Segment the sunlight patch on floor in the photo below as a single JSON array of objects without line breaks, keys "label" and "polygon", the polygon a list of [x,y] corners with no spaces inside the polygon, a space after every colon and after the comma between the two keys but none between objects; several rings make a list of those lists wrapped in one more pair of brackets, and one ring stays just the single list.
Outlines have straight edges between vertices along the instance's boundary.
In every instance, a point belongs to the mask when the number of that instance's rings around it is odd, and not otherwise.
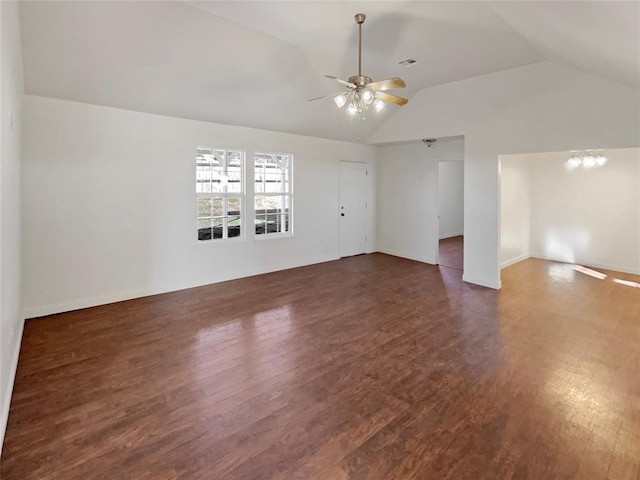
[{"label": "sunlight patch on floor", "polygon": [[574,270],[598,279],[603,280],[607,278],[607,275],[603,273],[596,271],[580,265],[574,265]]},{"label": "sunlight patch on floor", "polygon": [[613,282],[619,284],[637,288],[640,288],[640,283],[635,282],[626,280],[617,279],[613,279]]}]

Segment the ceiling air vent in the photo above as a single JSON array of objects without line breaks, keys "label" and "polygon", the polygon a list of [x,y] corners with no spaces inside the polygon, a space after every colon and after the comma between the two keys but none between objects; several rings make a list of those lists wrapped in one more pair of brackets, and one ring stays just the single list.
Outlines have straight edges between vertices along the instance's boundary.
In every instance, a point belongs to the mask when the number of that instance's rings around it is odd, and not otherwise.
[{"label": "ceiling air vent", "polygon": [[411,58],[400,61],[399,64],[402,65],[407,66],[416,63],[416,60]]}]

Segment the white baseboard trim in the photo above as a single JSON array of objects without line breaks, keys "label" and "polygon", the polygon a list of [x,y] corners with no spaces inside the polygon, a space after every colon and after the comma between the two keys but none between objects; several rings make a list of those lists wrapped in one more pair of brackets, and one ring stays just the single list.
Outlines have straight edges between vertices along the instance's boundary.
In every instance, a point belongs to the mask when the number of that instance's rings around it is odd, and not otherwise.
[{"label": "white baseboard trim", "polygon": [[507,267],[515,264],[525,260],[531,257],[531,254],[527,252],[527,253],[522,254],[504,262],[501,265],[501,269],[503,269]]},{"label": "white baseboard trim", "polygon": [[16,338],[16,345],[14,345],[14,353],[8,379],[8,387],[5,396],[2,400],[2,409],[0,413],[0,456],[1,454],[5,436],[9,413],[12,395],[17,369],[21,345],[24,329],[25,320],[23,315],[18,328],[18,334]]},{"label": "white baseboard trim", "polygon": [[407,259],[429,264],[431,265],[435,265],[437,264],[434,258],[429,259],[424,257],[414,255],[391,249],[379,248],[377,251],[380,253]]},{"label": "white baseboard trim", "polygon": [[318,257],[304,262],[296,262],[271,266],[254,271],[249,273],[231,277],[218,279],[212,281],[196,282],[192,282],[168,286],[154,287],[144,289],[120,292],[106,295],[76,299],[68,301],[49,304],[40,306],[28,307],[24,309],[24,318],[34,318],[61,313],[113,303],[134,299],[192,288],[243,278],[321,263],[340,259],[334,255]]},{"label": "white baseboard trim", "polygon": [[614,271],[623,273],[627,273],[631,274],[640,275],[640,268],[636,268],[616,265],[595,263],[591,262],[569,262],[562,260],[548,257],[541,253],[530,253],[530,258],[534,258],[551,261],[562,263],[581,265],[587,267],[595,268]]},{"label": "white baseboard trim", "polygon": [[121,292],[108,295],[92,297],[87,297],[79,299],[33,307],[26,307],[25,312],[26,318],[30,319],[87,308],[139,298],[163,293],[167,293],[176,290],[180,290],[181,288],[170,289],[158,288],[156,289],[146,289],[134,291]]},{"label": "white baseboard trim", "polygon": [[451,238],[459,236],[463,236],[463,233],[461,232],[459,233],[454,233],[440,234],[442,235],[438,238],[441,240],[449,238]]},{"label": "white baseboard trim", "polygon": [[492,280],[482,279],[476,278],[463,274],[462,280],[466,282],[498,290],[501,289],[502,285],[500,280],[496,281]]}]

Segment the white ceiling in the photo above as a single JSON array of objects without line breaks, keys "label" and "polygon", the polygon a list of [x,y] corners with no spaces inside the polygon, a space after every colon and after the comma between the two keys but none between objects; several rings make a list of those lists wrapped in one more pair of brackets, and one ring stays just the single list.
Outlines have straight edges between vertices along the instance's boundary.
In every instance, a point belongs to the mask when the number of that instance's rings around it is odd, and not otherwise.
[{"label": "white ceiling", "polygon": [[491,6],[532,45],[549,60],[640,88],[640,1],[609,1],[599,2],[581,1],[551,2],[528,2],[491,2]]},{"label": "white ceiling", "polygon": [[[23,2],[21,6],[23,50],[27,93],[173,116],[347,140],[366,139],[400,107],[392,105],[363,121],[337,109],[329,98],[309,103],[306,99],[339,91],[339,86],[322,75],[329,74],[344,78],[357,73],[357,29],[352,16],[362,11],[368,17],[363,29],[363,73],[377,79],[402,76],[409,88],[392,92],[409,98],[422,88],[549,59],[630,84],[640,85],[640,4],[631,2],[410,2],[284,2],[280,1],[184,2],[83,2]],[[407,57],[419,62],[407,68],[397,64]]]}]

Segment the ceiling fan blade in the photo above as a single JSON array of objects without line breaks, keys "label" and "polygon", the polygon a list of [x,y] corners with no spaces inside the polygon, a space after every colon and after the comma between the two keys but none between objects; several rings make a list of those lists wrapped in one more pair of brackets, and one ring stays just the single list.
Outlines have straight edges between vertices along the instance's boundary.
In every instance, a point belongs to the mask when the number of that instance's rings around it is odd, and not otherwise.
[{"label": "ceiling fan blade", "polygon": [[380,91],[375,91],[375,97],[386,102],[393,103],[402,106],[408,103],[408,100],[404,98],[384,92]]},{"label": "ceiling fan blade", "polygon": [[366,85],[377,91],[383,91],[391,89],[402,88],[406,87],[405,82],[401,78],[397,77],[392,78],[380,81],[373,82]]},{"label": "ceiling fan blade", "polygon": [[314,98],[308,99],[309,102],[325,98],[332,96],[333,95],[326,95],[317,97]]},{"label": "ceiling fan blade", "polygon": [[325,98],[334,97],[341,94],[346,96],[349,93],[347,92],[338,92],[330,94],[309,99],[309,102]]},{"label": "ceiling fan blade", "polygon": [[335,80],[342,84],[347,86],[350,88],[355,89],[356,87],[356,85],[352,83],[341,79],[334,76],[326,75],[324,76],[327,78],[333,79]]}]

